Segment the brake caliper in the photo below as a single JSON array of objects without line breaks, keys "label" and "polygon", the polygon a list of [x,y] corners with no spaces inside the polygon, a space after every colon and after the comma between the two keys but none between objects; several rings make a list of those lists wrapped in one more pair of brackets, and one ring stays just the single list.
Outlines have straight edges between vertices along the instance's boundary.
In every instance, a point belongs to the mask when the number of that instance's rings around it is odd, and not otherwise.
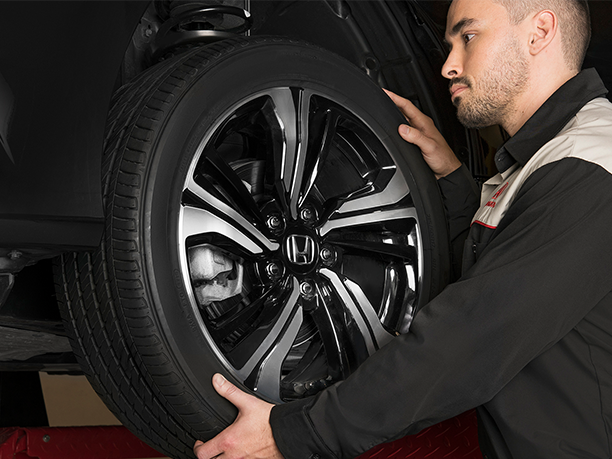
[{"label": "brake caliper", "polygon": [[198,303],[202,306],[207,306],[214,302],[222,301],[240,294],[242,292],[243,278],[243,267],[241,263],[233,260],[225,255],[219,250],[213,246],[205,244],[193,247],[189,249],[189,264],[192,282]]}]

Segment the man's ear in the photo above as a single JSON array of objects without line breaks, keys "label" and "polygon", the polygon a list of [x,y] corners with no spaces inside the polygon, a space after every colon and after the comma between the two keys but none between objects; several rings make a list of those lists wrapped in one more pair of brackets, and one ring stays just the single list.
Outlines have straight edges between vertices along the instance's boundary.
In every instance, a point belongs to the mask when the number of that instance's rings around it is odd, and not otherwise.
[{"label": "man's ear", "polygon": [[556,14],[549,10],[543,10],[534,15],[531,22],[531,30],[529,36],[529,51],[531,55],[535,55],[547,48],[556,36],[558,27],[558,22]]}]

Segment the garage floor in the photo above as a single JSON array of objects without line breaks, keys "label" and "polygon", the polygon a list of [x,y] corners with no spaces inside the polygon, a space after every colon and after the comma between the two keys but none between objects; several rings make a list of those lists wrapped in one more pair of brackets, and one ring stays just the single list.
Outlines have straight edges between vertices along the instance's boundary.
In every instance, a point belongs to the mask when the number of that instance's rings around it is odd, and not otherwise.
[{"label": "garage floor", "polygon": [[100,426],[121,425],[115,416],[109,411],[90,385],[85,376],[50,375],[40,372],[40,378],[50,427]]}]

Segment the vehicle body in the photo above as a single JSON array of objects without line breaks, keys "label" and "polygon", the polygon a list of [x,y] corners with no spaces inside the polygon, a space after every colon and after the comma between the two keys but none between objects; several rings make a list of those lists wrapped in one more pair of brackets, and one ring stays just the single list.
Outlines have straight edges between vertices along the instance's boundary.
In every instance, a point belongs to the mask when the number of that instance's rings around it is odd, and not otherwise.
[{"label": "vehicle body", "polygon": [[[0,371],[32,370],[78,372],[85,357],[75,360],[58,313],[50,260],[63,256],[54,276],[68,278],[72,253],[83,254],[98,250],[109,225],[107,196],[104,190],[105,177],[121,173],[121,166],[106,166],[105,139],[109,144],[107,121],[114,93],[145,74],[154,75],[154,68],[178,62],[184,52],[195,53],[195,46],[231,40],[233,36],[278,37],[305,41],[343,57],[376,84],[414,100],[429,114],[477,179],[489,175],[485,160],[489,147],[476,132],[466,131],[456,121],[445,81],[438,72],[446,56],[442,41],[447,2],[429,1],[358,1],[332,0],[310,1],[201,1],[198,8],[234,8],[229,16],[240,16],[238,10],[250,12],[239,19],[246,25],[219,30],[209,24],[175,31],[168,26],[181,3],[161,2],[156,6],[147,1],[7,2],[0,3],[0,151],[0,350]],[[414,236],[424,248],[418,258],[419,301],[425,301],[448,281],[448,269],[435,264],[448,262],[448,250],[443,248],[433,258],[426,253],[441,235],[427,236],[427,224],[421,220]],[[608,25],[612,15],[610,2],[592,2],[594,37],[585,66],[596,66],[608,87],[612,87],[612,33]],[[288,236],[278,237],[289,248],[292,243],[297,253],[282,252],[293,263],[291,277],[303,302],[310,298],[304,289],[313,287],[297,268],[308,244],[324,242],[310,235],[306,222]],[[333,110],[344,103],[339,116],[352,124],[356,108],[333,92],[315,91],[308,82],[300,91],[314,91]],[[121,419],[140,434],[174,456],[184,454],[191,437],[186,435],[181,446],[168,446],[129,417]],[[221,245],[203,242],[203,258],[216,256]],[[269,89],[256,93],[276,101],[278,110],[281,91]],[[226,406],[219,420],[211,422],[212,430],[220,427],[232,411]],[[271,273],[278,267],[264,260],[260,268],[276,281]],[[323,257],[315,270],[332,278]],[[183,272],[194,271],[186,254],[182,254]],[[243,97],[237,104],[236,113],[251,109]],[[241,383],[250,375],[229,372]],[[172,272],[151,282],[161,286]],[[290,42],[280,45],[290,60]],[[274,233],[276,222],[267,218],[268,229]],[[366,131],[373,125],[362,116]],[[203,70],[214,76],[214,65]],[[111,404],[112,410],[122,412],[121,406]],[[217,18],[228,13],[224,10],[217,10]],[[171,332],[164,339],[180,338]],[[188,435],[202,434],[195,427]],[[188,276],[182,281],[189,292]],[[350,144],[359,151],[361,143]],[[159,327],[172,330],[172,324]],[[338,287],[337,277],[330,282]]]}]

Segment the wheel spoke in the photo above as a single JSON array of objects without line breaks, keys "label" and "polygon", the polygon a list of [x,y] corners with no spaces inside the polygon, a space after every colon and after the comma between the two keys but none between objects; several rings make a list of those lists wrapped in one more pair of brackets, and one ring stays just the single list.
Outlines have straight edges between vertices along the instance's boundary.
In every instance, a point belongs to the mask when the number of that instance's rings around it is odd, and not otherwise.
[{"label": "wheel spoke", "polygon": [[326,242],[348,249],[369,253],[369,255],[380,255],[387,258],[401,259],[407,263],[417,263],[417,250],[414,246],[394,244],[383,242],[374,242],[358,240],[339,240],[328,238]]},{"label": "wheel spoke", "polygon": [[265,359],[261,365],[257,376],[257,380],[254,386],[254,390],[259,393],[263,394],[275,401],[280,401],[280,390],[281,370],[284,359],[288,354],[297,336],[303,321],[303,313],[301,308],[298,308],[290,320],[288,325],[280,339],[270,352],[266,355]]},{"label": "wheel spoke", "polygon": [[236,370],[238,377],[244,380],[255,375],[254,388],[272,399],[279,399],[280,375],[281,367],[284,357],[288,354],[300,328],[303,318],[301,308],[298,303],[299,295],[299,288],[298,281],[294,278],[291,282],[291,290],[286,301],[282,304],[280,313],[273,324],[269,324],[266,328],[260,327],[258,333],[254,333],[233,351],[239,353],[248,352],[249,357],[245,364]]},{"label": "wheel spoke", "polygon": [[399,170],[395,170],[391,178],[381,191],[369,193],[367,195],[351,199],[344,202],[335,212],[339,214],[357,212],[362,212],[365,210],[385,207],[398,204],[402,199],[409,195],[410,191],[404,177]]},{"label": "wheel spoke", "polygon": [[409,218],[417,220],[416,208],[408,207],[383,210],[375,207],[366,207],[361,209],[357,212],[345,216],[339,215],[332,219],[326,221],[319,230],[319,235],[324,236],[333,230],[337,229],[376,223],[376,224]]},{"label": "wheel spoke", "polygon": [[187,189],[195,196],[206,209],[183,204],[181,209],[180,222],[181,242],[185,244],[186,239],[191,236],[209,233],[218,234],[236,243],[250,254],[261,254],[264,250],[273,251],[278,249],[278,244],[271,241],[239,213],[198,185],[192,178],[188,183]]},{"label": "wheel spoke", "polygon": [[373,307],[359,286],[347,278],[341,279],[337,273],[328,269],[322,269],[320,274],[328,279],[331,283],[334,289],[343,302],[347,310],[351,315],[355,322],[365,342],[369,355],[373,354],[374,352],[392,339],[393,335],[387,332],[382,325]]},{"label": "wheel spoke", "polygon": [[414,302],[416,298],[416,294],[415,290],[417,282],[416,273],[413,266],[396,263],[388,265],[385,269],[384,292],[384,296],[381,302],[380,321],[390,329],[397,330],[400,334],[407,333],[415,313]]},{"label": "wheel spoke", "polygon": [[286,88],[277,88],[269,91],[274,107],[274,112],[282,132],[283,142],[283,147],[279,157],[275,158],[275,166],[277,173],[277,186],[292,218],[296,219],[298,214],[298,204],[304,178],[304,171],[308,141],[308,125],[310,98],[310,92],[304,89]]},{"label": "wheel spoke", "polygon": [[265,307],[265,303],[268,298],[281,296],[282,292],[282,285],[278,283],[267,289],[257,298],[245,307],[234,312],[228,318],[222,318],[217,320],[212,328],[211,333],[218,342],[222,342],[231,340],[233,335],[237,332],[242,333],[248,333],[252,326],[261,316],[262,311]]},{"label": "wheel spoke", "polygon": [[232,201],[245,213],[249,215],[255,220],[261,222],[261,216],[255,200],[243,182],[236,173],[221,157],[215,148],[211,146],[204,151],[205,163],[209,166],[208,173],[213,173],[214,177],[228,194],[232,197]]},{"label": "wheel spoke", "polygon": [[348,340],[346,336],[346,325],[343,319],[341,308],[334,304],[335,299],[333,298],[325,285],[320,285],[318,294],[315,298],[318,306],[312,310],[311,315],[316,324],[319,331],[325,351],[326,360],[328,365],[328,371],[333,381],[337,381],[349,376],[351,369],[351,359],[347,353],[348,350],[346,344]]},{"label": "wheel spoke", "polygon": [[302,197],[302,201],[306,198],[314,185],[321,169],[327,158],[334,138],[336,134],[337,125],[341,116],[336,110],[330,109],[317,112],[314,116],[310,127],[312,137],[309,138],[310,144],[308,148],[309,155],[305,164],[304,180]]}]

